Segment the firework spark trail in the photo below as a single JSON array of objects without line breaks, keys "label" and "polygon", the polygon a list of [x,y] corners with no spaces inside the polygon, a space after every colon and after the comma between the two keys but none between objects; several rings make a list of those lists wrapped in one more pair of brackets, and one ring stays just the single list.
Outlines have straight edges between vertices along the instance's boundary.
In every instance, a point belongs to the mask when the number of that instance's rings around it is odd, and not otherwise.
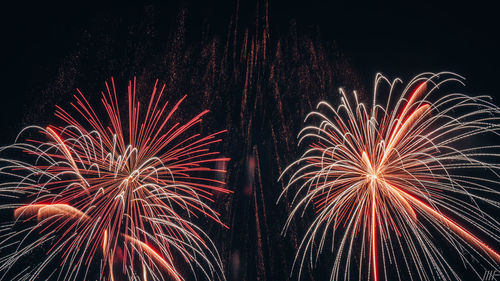
[{"label": "firework spark trail", "polygon": [[[394,269],[400,281],[406,273],[410,280],[461,279],[432,240],[432,231],[440,234],[456,251],[464,264],[471,267],[478,276],[483,276],[471,262],[472,258],[483,261],[480,265],[487,269],[499,269],[500,253],[480,237],[487,237],[496,244],[500,239],[500,226],[497,220],[480,209],[481,204],[498,208],[499,191],[494,189],[500,182],[499,145],[477,145],[477,137],[500,136],[500,108],[491,103],[488,96],[471,97],[463,94],[453,93],[434,98],[438,90],[451,82],[463,83],[463,78],[453,73],[444,72],[439,74],[425,73],[416,76],[404,89],[399,97],[395,92],[399,79],[390,81],[380,74],[376,75],[373,100],[370,108],[361,102],[355,91],[351,100],[341,88],[341,105],[336,109],[325,102],[319,102],[317,110],[307,115],[304,121],[319,120],[304,127],[299,134],[299,144],[308,142],[309,147],[301,157],[285,169],[280,178],[289,175],[283,194],[293,192],[293,208],[284,227],[285,233],[295,215],[303,216],[308,208],[315,208],[315,217],[306,232],[295,258],[294,267],[299,266],[299,279],[306,259],[310,259],[310,266],[314,266],[327,240],[331,239],[333,253],[336,249],[330,280],[351,279],[353,255],[359,259],[358,279],[386,280]],[[379,103],[377,95],[383,81],[390,85],[385,107]],[[395,264],[391,270],[387,264]]]},{"label": "firework spark trail", "polygon": [[[162,102],[165,86],[158,90],[157,81],[145,110],[137,100],[135,79],[128,86],[128,120],[121,119],[115,85],[112,78],[111,86],[107,83],[101,99],[109,119],[109,125],[96,112],[81,92],[75,96],[76,102],[71,104],[84,122],[58,106],[56,114],[67,125],[63,127],[51,126],[44,128],[34,126],[24,129],[20,135],[28,131],[41,132],[46,138],[41,140],[31,139],[2,148],[1,153],[14,152],[23,160],[1,157],[0,175],[11,180],[0,184],[1,196],[15,198],[19,203],[1,205],[1,209],[14,209],[14,222],[2,227],[2,241],[0,246],[4,251],[13,250],[0,259],[0,270],[4,279],[26,255],[37,248],[48,249],[46,258],[39,263],[18,273],[25,280],[34,280],[45,271],[50,271],[48,265],[60,258],[59,272],[49,272],[49,276],[57,276],[57,280],[86,280],[92,263],[100,263],[100,280],[118,280],[119,276],[132,280],[163,280],[167,275],[174,280],[184,280],[177,266],[184,261],[196,276],[197,267],[207,279],[224,279],[221,261],[214,244],[204,231],[191,222],[192,217],[205,216],[227,228],[219,219],[219,214],[208,205],[214,193],[229,193],[223,182],[216,179],[224,170],[216,168],[218,163],[230,160],[209,148],[219,142],[222,131],[205,136],[187,133],[194,126],[200,123],[207,110],[203,111],[184,124],[171,120],[186,96],[169,108],[168,102]],[[31,226],[26,221],[35,222]]]}]

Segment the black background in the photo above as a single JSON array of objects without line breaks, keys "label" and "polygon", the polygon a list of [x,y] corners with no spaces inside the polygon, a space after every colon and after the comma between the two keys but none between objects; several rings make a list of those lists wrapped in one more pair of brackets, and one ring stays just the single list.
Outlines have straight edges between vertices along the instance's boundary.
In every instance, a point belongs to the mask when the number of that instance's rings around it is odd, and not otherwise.
[{"label": "black background", "polygon": [[[287,1],[274,1],[269,5],[270,23],[273,27],[285,27],[295,18],[299,26],[318,26],[323,41],[336,43],[366,84],[371,84],[374,73],[381,72],[391,77],[408,78],[419,72],[449,70],[464,76],[473,91],[494,96],[498,95],[497,81],[500,73],[499,34],[500,21],[495,4],[479,1],[447,1],[386,3],[375,1],[368,3],[352,1]],[[2,128],[17,131],[25,113],[18,107],[34,93],[32,89],[44,87],[70,52],[76,50],[83,31],[88,29],[96,19],[126,17],[125,23],[136,24],[143,12],[144,3],[103,3],[91,5],[83,1],[56,3],[24,2],[5,4],[2,15],[2,96],[0,124]],[[162,20],[160,24],[171,25],[180,7],[186,7],[192,15],[193,27],[208,22],[216,33],[225,34],[228,22],[235,12],[233,1],[160,1],[149,3],[168,16]],[[247,10],[240,13],[253,16],[252,2],[248,1]],[[9,142],[8,134],[2,134],[2,143]],[[94,77],[95,80],[102,80],[108,77]]]},{"label": "black background", "polygon": [[[20,3],[2,6],[0,116],[0,144],[4,145],[12,142],[21,128],[30,124],[44,125],[55,120],[52,113],[55,104],[63,105],[70,100],[76,86],[95,96],[103,87],[103,82],[113,76],[123,84],[135,75],[149,83],[153,77],[166,80],[157,58],[168,58],[161,55],[171,47],[195,46],[193,52],[200,51],[196,45],[217,37],[223,46],[227,36],[230,22],[239,14],[238,41],[246,28],[254,31],[255,19],[265,11],[265,2],[240,2],[237,13],[234,1],[205,1],[198,3],[191,1],[178,1],[142,3],[105,3],[90,5],[84,2],[66,3]],[[466,92],[472,95],[485,94],[493,96],[495,104],[499,104],[500,94],[498,87],[500,72],[499,16],[494,6],[480,3],[431,3],[407,2],[396,4],[337,2],[305,1],[301,2],[273,1],[268,6],[271,43],[281,39],[294,41],[290,37],[306,38],[323,47],[327,58],[322,63],[333,67],[323,75],[338,75],[331,81],[326,81],[325,93],[309,94],[304,106],[299,100],[304,94],[284,96],[287,118],[296,120],[268,125],[273,128],[283,126],[289,128],[277,139],[293,138],[298,132],[303,116],[320,97],[335,102],[337,98],[336,86],[345,86],[371,90],[375,72],[381,72],[391,78],[400,77],[407,81],[414,75],[424,71],[438,72],[444,70],[456,72],[466,78]],[[274,204],[281,188],[276,182],[277,174],[276,165],[283,169],[295,155],[281,156],[280,164],[272,162],[281,149],[272,149],[271,131],[264,119],[274,116],[269,108],[256,106],[256,111],[250,110],[240,118],[237,110],[230,112],[229,107],[239,106],[241,97],[230,100],[231,96],[220,95],[215,98],[211,129],[229,129],[227,140],[238,144],[227,144],[220,149],[231,158],[228,188],[235,192],[234,196],[221,198],[231,203],[221,205],[223,219],[231,226],[232,232],[224,234],[215,231],[214,238],[224,245],[221,251],[226,263],[230,264],[238,254],[242,264],[237,273],[228,273],[229,280],[287,280],[291,260],[282,256],[293,254],[292,241],[281,242],[279,232],[285,220],[284,206]],[[259,188],[255,187],[247,194],[245,189],[247,182],[255,183],[253,177],[247,174],[248,162],[259,150],[263,155],[260,165],[270,172],[263,173]],[[270,248],[265,249],[260,261],[254,225],[263,224],[262,233]],[[180,11],[184,11],[187,34],[183,45],[177,43],[176,31],[178,27]],[[251,130],[251,137],[242,127],[253,117],[264,126]],[[327,276],[308,274],[305,279],[326,280]],[[264,104],[276,102],[264,94],[258,103]],[[289,70],[305,61],[301,59],[290,63]],[[292,140],[286,152],[295,152],[295,144]],[[177,86],[186,93],[191,92],[188,85]],[[267,214],[254,209],[262,210],[262,205],[267,208]],[[197,99],[195,90],[190,98]],[[268,221],[255,222],[260,217]],[[227,271],[237,270],[228,265]],[[176,41],[170,45],[163,42]]]}]

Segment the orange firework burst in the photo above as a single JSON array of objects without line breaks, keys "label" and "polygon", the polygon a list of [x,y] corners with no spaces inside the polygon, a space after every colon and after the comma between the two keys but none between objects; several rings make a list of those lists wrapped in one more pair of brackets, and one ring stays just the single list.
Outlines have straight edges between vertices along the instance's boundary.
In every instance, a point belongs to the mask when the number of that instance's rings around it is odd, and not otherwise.
[{"label": "orange firework burst", "polygon": [[[489,102],[489,96],[472,97],[456,93],[434,97],[439,88],[453,81],[463,84],[463,78],[453,73],[425,73],[417,76],[405,87],[400,97],[393,93],[400,79],[390,81],[380,74],[376,75],[373,101],[370,107],[359,101],[357,93],[350,99],[341,88],[341,104],[337,109],[325,102],[319,102],[317,110],[307,115],[305,121],[318,120],[303,129],[299,134],[299,143],[309,142],[309,149],[282,173],[290,175],[284,193],[293,192],[293,208],[285,225],[285,233],[295,215],[302,214],[312,205],[317,212],[300,245],[294,264],[299,263],[299,277],[306,259],[317,260],[326,242],[331,240],[332,252],[336,253],[329,280],[356,279],[442,280],[461,279],[437,245],[432,233],[439,233],[459,255],[464,263],[474,268],[470,258],[482,260],[483,270],[499,270],[500,254],[480,237],[486,237],[489,243],[498,243],[500,228],[497,220],[480,209],[481,204],[497,209],[499,191],[495,189],[499,183],[498,145],[477,145],[477,136],[498,136],[500,132],[500,108]],[[377,95],[381,82],[388,82],[389,92],[385,106],[378,104]]]},{"label": "orange firework burst", "polygon": [[[219,219],[219,214],[208,205],[214,193],[229,193],[222,182],[225,164],[229,160],[209,148],[220,141],[219,136],[223,131],[204,136],[188,133],[208,111],[204,110],[186,123],[179,123],[172,120],[185,96],[172,106],[162,101],[165,85],[160,89],[155,85],[148,103],[143,110],[136,97],[136,79],[128,85],[128,120],[121,120],[114,81],[107,85],[101,99],[109,121],[99,117],[81,92],[72,106],[79,114],[83,123],[58,106],[56,114],[67,126],[29,127],[24,129],[42,133],[43,140],[29,139],[0,149],[6,153],[12,151],[22,152],[21,160],[4,157],[0,173],[11,181],[1,183],[1,194],[19,199],[25,204],[15,203],[1,206],[14,209],[15,222],[1,229],[4,233],[0,246],[13,251],[1,258],[0,269],[4,274],[13,271],[25,256],[36,249],[46,249],[46,255],[42,261],[15,274],[25,280],[34,280],[43,274],[57,280],[87,280],[91,265],[96,264],[100,269],[98,280],[184,280],[177,266],[182,262],[195,273],[200,270],[207,279],[224,279],[220,257],[208,235],[191,221],[191,217],[203,215],[226,227]],[[55,261],[61,267],[54,271],[47,266]]]}]

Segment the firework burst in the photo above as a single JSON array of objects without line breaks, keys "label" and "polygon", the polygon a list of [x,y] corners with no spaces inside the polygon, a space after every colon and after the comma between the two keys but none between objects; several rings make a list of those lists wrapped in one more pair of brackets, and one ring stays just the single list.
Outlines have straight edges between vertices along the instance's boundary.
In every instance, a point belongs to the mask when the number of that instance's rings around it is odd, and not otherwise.
[{"label": "firework burst", "polygon": [[[498,244],[500,228],[497,220],[483,211],[484,207],[496,210],[499,206],[499,158],[497,142],[488,145],[485,135],[497,139],[500,129],[500,108],[491,103],[488,96],[472,97],[457,93],[442,95],[438,92],[452,82],[463,84],[463,78],[453,73],[425,73],[417,76],[397,95],[396,90],[401,80],[392,81],[377,73],[371,106],[364,105],[355,91],[351,98],[341,89],[341,105],[335,108],[325,102],[319,102],[317,110],[307,115],[304,121],[310,123],[299,132],[299,144],[307,142],[308,148],[301,157],[290,165],[281,176],[288,175],[286,187],[281,196],[289,192],[293,194],[293,208],[284,227],[284,233],[295,216],[303,216],[308,208],[316,212],[302,240],[295,259],[294,268],[299,268],[299,279],[306,259],[313,267],[326,243],[331,243],[333,258],[330,280],[370,279],[375,280],[440,280],[461,279],[449,259],[439,248],[437,241],[446,242],[467,267],[482,277],[483,273],[473,261],[479,261],[484,270],[499,270],[500,254],[488,244]],[[388,86],[387,100],[381,104],[377,93],[386,82]]]},{"label": "firework burst", "polygon": [[[2,153],[19,157],[2,157],[0,172],[4,179],[10,179],[1,184],[1,195],[15,201],[2,205],[2,209],[14,209],[14,221],[2,227],[2,252],[9,252],[0,259],[0,269],[4,277],[15,273],[20,280],[34,280],[42,276],[51,280],[86,280],[90,278],[102,280],[183,280],[179,264],[210,279],[224,279],[220,258],[214,245],[206,233],[192,222],[192,218],[203,215],[226,227],[219,219],[219,214],[208,205],[215,193],[230,193],[224,186],[224,164],[229,160],[209,148],[215,143],[220,142],[219,136],[223,131],[204,136],[189,133],[208,111],[203,111],[184,124],[172,120],[185,96],[172,106],[162,101],[165,87],[158,88],[156,83],[149,101],[143,110],[136,96],[136,79],[128,84],[128,118],[122,121],[114,81],[107,83],[101,98],[107,117],[102,119],[79,90],[72,105],[79,119],[58,106],[56,114],[66,126],[27,127],[20,135],[30,132],[37,136],[1,149]],[[38,249],[45,251],[44,258],[35,264],[25,267],[22,260]],[[98,276],[89,275],[92,266],[100,268]],[[48,265],[58,264],[57,271]],[[11,273],[20,268],[19,272]]]}]

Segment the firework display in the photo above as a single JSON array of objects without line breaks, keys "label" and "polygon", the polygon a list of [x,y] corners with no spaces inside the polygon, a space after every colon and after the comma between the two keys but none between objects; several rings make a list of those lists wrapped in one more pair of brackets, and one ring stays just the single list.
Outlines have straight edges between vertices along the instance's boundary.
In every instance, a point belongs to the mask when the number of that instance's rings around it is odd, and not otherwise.
[{"label": "firework display", "polygon": [[[41,127],[33,126],[25,128],[19,135],[15,143],[0,149],[0,174],[2,178],[0,194],[8,203],[0,207],[5,210],[13,210],[14,221],[2,225],[0,245],[3,255],[0,259],[0,279],[6,280],[7,276],[15,276],[20,280],[34,280],[40,277],[50,280],[162,280],[186,280],[184,274],[189,272],[210,280],[225,280],[221,260],[213,241],[193,220],[206,218],[226,227],[210,204],[216,194],[230,193],[224,184],[225,162],[230,160],[212,149],[224,131],[204,135],[192,132],[208,111],[204,110],[186,122],[178,121],[176,114],[186,95],[173,105],[164,101],[164,88],[155,84],[150,98],[146,104],[141,104],[136,93],[136,79],[128,83],[128,116],[123,120],[113,78],[102,94],[101,100],[106,114],[100,114],[79,90],[72,105],[75,115],[58,106],[56,116],[66,125]],[[44,259],[25,264],[35,251],[41,251]]]},{"label": "firework display", "polygon": [[441,250],[442,244],[450,247],[455,259],[481,276],[485,270],[499,270],[500,256],[497,250],[500,228],[499,223],[487,210],[499,210],[499,173],[498,135],[500,131],[500,108],[493,104],[487,96],[470,96],[454,92],[443,94],[451,84],[462,86],[463,78],[453,73],[421,73],[403,87],[400,78],[392,81],[377,73],[371,104],[362,103],[363,97],[355,92],[350,96],[341,88],[341,103],[337,108],[323,101],[305,119],[306,125],[298,135],[299,145],[307,146],[303,155],[285,169],[280,179],[285,181],[285,188],[281,196],[292,195],[292,208],[283,230],[285,234],[294,218],[312,216],[296,255],[294,265],[300,278],[304,266],[314,266],[326,248],[331,250],[333,257],[328,264],[332,268],[329,280],[456,280],[461,278],[449,256]]},{"label": "firework display", "polygon": [[[497,10],[483,3],[418,5],[327,1],[246,1],[204,2],[174,1],[99,3],[35,4],[12,1],[4,6],[4,78],[0,117],[0,281],[70,281],[241,280],[255,281],[394,280],[413,281],[451,280],[478,281],[499,279],[500,159],[498,68]],[[409,80],[423,69],[449,69],[458,73],[424,73]],[[387,78],[375,72],[395,73],[405,80]],[[107,84],[98,82],[113,75]]]}]

